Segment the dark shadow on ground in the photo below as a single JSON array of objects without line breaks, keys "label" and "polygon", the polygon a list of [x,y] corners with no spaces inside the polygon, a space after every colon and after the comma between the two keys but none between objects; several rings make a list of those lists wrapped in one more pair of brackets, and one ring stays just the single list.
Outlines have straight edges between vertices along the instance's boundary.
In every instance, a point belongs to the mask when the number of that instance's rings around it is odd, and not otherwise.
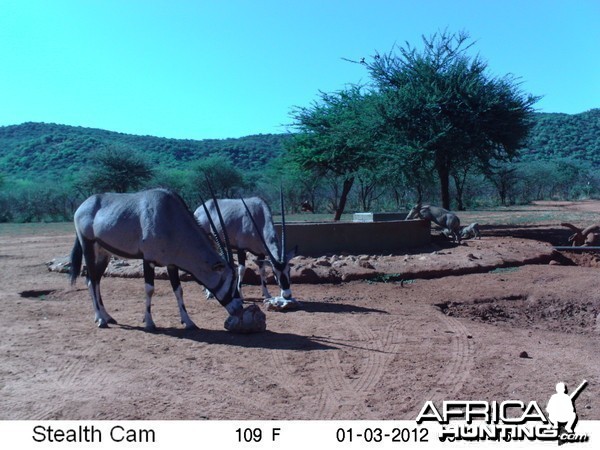
[{"label": "dark shadow on ground", "polygon": [[483,236],[509,237],[527,239],[545,242],[555,246],[565,245],[569,245],[568,238],[574,233],[566,227],[551,227],[535,225],[489,225],[480,227]]},{"label": "dark shadow on ground", "polygon": [[298,350],[305,351],[328,350],[336,349],[336,347],[319,342],[309,337],[286,333],[280,333],[269,331],[258,333],[243,334],[230,332],[226,330],[212,330],[202,329],[188,330],[181,328],[167,327],[169,328],[159,328],[151,332],[140,326],[120,325],[114,325],[121,329],[168,336],[180,339],[185,339],[201,343],[227,345],[248,348],[263,348],[273,350]]},{"label": "dark shadow on ground", "polygon": [[372,313],[383,314],[389,314],[387,311],[370,308],[361,307],[347,304],[330,302],[315,302],[311,301],[309,302],[302,302],[302,310],[311,313],[334,313],[357,314],[355,313],[364,314]]}]

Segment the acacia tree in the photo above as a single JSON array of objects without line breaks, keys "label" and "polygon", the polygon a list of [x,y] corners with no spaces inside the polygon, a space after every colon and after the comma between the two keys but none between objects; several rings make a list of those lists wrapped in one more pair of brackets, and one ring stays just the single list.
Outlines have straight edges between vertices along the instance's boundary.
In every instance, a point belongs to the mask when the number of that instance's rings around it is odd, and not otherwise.
[{"label": "acacia tree", "polygon": [[273,205],[278,205],[280,192],[284,194],[286,212],[290,212],[295,213],[301,210],[301,206],[302,202],[307,201],[314,209],[318,209],[319,197],[319,192],[322,188],[323,181],[321,176],[317,170],[306,170],[302,168],[293,160],[285,154],[271,161],[260,173],[257,187],[260,192],[262,197]]},{"label": "acacia tree", "polygon": [[86,190],[93,192],[116,192],[121,193],[138,189],[143,186],[146,182],[152,178],[153,172],[149,162],[141,155],[132,150],[131,148],[122,146],[112,146],[92,157],[92,170],[84,176],[81,186]]},{"label": "acacia tree", "polygon": [[523,144],[531,125],[533,104],[540,98],[522,93],[516,80],[511,74],[497,79],[486,73],[487,65],[480,57],[471,58],[466,53],[472,46],[467,33],[451,34],[445,31],[428,37],[423,36],[424,50],[418,50],[407,43],[402,47],[396,47],[387,54],[376,53],[369,62],[364,63],[380,93],[378,109],[384,120],[390,136],[400,143],[410,146],[423,154],[423,159],[437,175],[440,183],[442,204],[446,208],[450,207],[449,181],[453,169],[465,166],[465,161],[475,161],[484,169],[492,159],[500,161],[512,158]]},{"label": "acacia tree", "polygon": [[498,164],[497,166],[491,167],[486,171],[485,176],[493,185],[497,191],[501,206],[508,206],[508,200],[514,193],[515,187],[519,179],[519,175],[516,167],[506,164]]},{"label": "acacia tree", "polygon": [[218,155],[214,155],[199,161],[194,168],[194,174],[192,177],[192,183],[195,194],[200,197],[206,199],[210,198],[211,194],[210,190],[207,184],[207,178],[217,197],[224,198],[231,198],[243,188],[245,184],[241,171],[234,166],[230,159],[226,156]]},{"label": "acacia tree", "polygon": [[376,117],[373,108],[372,95],[363,94],[360,87],[354,86],[332,94],[320,93],[320,100],[307,107],[298,107],[291,113],[298,131],[288,145],[288,156],[304,170],[317,170],[322,176],[333,175],[342,182],[338,200],[335,206],[334,220],[339,220],[344,211],[349,193],[353,186],[358,169],[367,169],[377,163],[377,158],[375,144],[377,140],[374,135],[377,129],[374,121]]}]

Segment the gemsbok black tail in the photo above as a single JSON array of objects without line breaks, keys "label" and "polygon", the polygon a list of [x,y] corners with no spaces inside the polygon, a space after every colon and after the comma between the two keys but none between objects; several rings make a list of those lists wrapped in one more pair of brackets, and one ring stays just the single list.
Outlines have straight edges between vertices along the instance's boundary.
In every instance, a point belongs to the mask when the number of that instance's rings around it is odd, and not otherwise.
[{"label": "gemsbok black tail", "polygon": [[75,285],[77,278],[81,273],[82,259],[83,254],[82,247],[78,238],[76,236],[74,245],[71,253],[70,264],[70,268],[69,272],[71,285]]}]

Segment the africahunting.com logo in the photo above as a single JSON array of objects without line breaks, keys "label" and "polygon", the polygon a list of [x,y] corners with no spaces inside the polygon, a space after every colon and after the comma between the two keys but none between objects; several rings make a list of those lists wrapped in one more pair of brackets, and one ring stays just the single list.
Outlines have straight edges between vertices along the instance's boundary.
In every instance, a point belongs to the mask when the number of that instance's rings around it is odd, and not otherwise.
[{"label": "africahunting.com logo", "polygon": [[544,412],[537,402],[533,401],[526,404],[522,401],[510,400],[501,402],[475,401],[444,401],[439,410],[432,401],[427,401],[421,410],[416,420],[417,424],[425,422],[436,422],[442,426],[439,440],[452,442],[461,440],[476,441],[492,441],[533,440],[556,441],[560,444],[568,442],[586,442],[590,437],[586,434],[576,434],[575,429],[577,418],[575,400],[588,383],[585,379],[570,395],[566,385],[561,382],[556,385],[556,392],[549,399]]}]

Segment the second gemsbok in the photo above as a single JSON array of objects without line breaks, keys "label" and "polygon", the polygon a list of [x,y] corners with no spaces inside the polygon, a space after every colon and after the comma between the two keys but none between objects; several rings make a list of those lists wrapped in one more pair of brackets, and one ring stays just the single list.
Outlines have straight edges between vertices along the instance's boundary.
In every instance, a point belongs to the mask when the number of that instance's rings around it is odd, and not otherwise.
[{"label": "second gemsbok", "polygon": [[[295,256],[297,249],[286,252],[286,239],[284,207],[282,202],[282,235],[280,244],[273,221],[271,210],[264,200],[258,197],[251,197],[244,199],[217,199],[218,206],[222,213],[226,231],[230,239],[232,248],[237,249],[238,261],[238,289],[241,294],[241,286],[246,267],[246,252],[250,252],[257,257],[263,295],[265,299],[271,298],[266,281],[266,274],[264,265],[266,255],[273,269],[275,278],[281,290],[281,296],[285,299],[292,299],[290,280],[290,260]],[[212,216],[215,209],[215,200],[209,200],[204,204],[197,208],[194,214],[201,225],[205,230],[209,231],[209,225],[204,207],[205,206]],[[217,229],[220,224],[216,223]]]}]

